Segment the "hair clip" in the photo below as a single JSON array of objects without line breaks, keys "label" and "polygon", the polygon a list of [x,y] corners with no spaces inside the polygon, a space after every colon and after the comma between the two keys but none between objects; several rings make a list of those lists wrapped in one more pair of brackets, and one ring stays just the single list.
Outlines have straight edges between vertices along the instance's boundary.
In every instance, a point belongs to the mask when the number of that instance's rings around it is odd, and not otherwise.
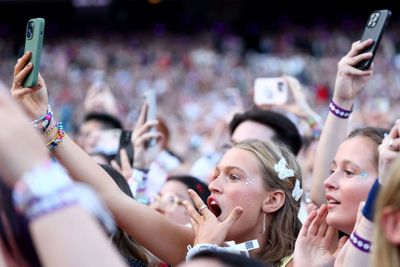
[{"label": "hair clip", "polygon": [[287,167],[287,163],[284,157],[282,157],[278,163],[274,165],[274,168],[278,175],[278,177],[282,180],[287,178],[292,177],[294,176],[294,172],[292,169],[288,169]]},{"label": "hair clip", "polygon": [[301,197],[303,193],[303,189],[300,187],[300,183],[298,179],[296,179],[295,187],[294,188],[292,192],[292,195],[295,200],[298,201]]}]

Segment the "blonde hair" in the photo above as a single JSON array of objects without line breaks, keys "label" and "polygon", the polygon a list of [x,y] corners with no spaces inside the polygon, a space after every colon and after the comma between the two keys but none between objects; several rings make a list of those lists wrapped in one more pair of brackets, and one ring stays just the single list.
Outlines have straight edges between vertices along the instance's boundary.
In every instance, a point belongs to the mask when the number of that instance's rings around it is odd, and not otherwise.
[{"label": "blonde hair", "polygon": [[378,199],[376,204],[375,217],[376,226],[374,231],[373,248],[373,266],[400,266],[400,250],[398,246],[388,241],[382,227],[381,218],[382,210],[386,207],[391,207],[395,210],[400,210],[400,158],[395,161],[388,174],[387,183],[382,188],[379,194]]},{"label": "blonde hair", "polygon": [[[295,241],[301,227],[301,223],[298,217],[301,199],[296,201],[292,196],[292,192],[295,186],[296,178],[301,183],[302,178],[300,168],[294,155],[290,152],[288,148],[283,145],[277,145],[269,141],[251,140],[246,140],[235,145],[234,148],[242,149],[251,152],[258,159],[262,172],[262,177],[264,182],[264,186],[267,191],[278,189],[283,191],[285,195],[285,201],[283,206],[272,215],[271,225],[267,229],[269,230],[265,233],[266,243],[259,253],[259,257],[262,261],[273,264],[279,264],[281,259],[292,254],[294,250]],[[283,157],[287,161],[287,168],[294,170],[294,176],[284,179],[280,179],[274,167]]]}]

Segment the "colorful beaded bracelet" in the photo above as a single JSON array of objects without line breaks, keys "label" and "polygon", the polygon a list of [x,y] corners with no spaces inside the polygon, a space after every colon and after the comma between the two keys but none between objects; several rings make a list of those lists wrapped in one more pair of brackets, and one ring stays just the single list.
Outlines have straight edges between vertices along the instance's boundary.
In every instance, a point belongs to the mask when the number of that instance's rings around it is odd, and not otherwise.
[{"label": "colorful beaded bracelet", "polygon": [[48,109],[45,115],[41,116],[40,118],[33,121],[32,124],[35,127],[39,129],[43,132],[45,132],[50,124],[51,121],[53,117],[53,113],[51,109],[50,105],[48,105]]},{"label": "colorful beaded bracelet", "polygon": [[56,136],[55,136],[53,140],[48,143],[47,146],[50,151],[55,149],[59,144],[63,142],[66,134],[65,133],[63,129],[63,125],[60,121],[57,125],[57,127],[58,131]]}]

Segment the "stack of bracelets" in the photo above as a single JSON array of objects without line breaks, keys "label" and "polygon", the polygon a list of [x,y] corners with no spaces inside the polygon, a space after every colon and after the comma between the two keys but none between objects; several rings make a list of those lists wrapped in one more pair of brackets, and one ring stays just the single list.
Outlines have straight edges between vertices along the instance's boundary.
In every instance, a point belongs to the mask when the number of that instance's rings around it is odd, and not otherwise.
[{"label": "stack of bracelets", "polygon": [[55,122],[53,113],[51,109],[50,105],[48,105],[48,109],[45,115],[41,116],[40,118],[33,121],[32,125],[39,130],[43,135],[47,137],[51,135],[54,131],[57,131],[57,133],[53,139],[49,142],[47,144],[48,149],[50,150],[54,150],[59,144],[63,142],[66,134],[65,133],[63,128],[63,124],[61,122],[57,123]]}]

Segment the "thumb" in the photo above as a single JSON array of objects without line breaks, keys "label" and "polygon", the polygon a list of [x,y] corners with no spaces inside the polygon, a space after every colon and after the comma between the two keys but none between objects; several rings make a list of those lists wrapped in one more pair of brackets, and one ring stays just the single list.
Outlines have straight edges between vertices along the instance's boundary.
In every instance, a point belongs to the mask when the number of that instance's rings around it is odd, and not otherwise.
[{"label": "thumb", "polygon": [[230,215],[228,217],[223,223],[224,223],[226,227],[230,228],[241,216],[243,212],[243,209],[240,207],[236,207],[235,209],[231,211]]}]

